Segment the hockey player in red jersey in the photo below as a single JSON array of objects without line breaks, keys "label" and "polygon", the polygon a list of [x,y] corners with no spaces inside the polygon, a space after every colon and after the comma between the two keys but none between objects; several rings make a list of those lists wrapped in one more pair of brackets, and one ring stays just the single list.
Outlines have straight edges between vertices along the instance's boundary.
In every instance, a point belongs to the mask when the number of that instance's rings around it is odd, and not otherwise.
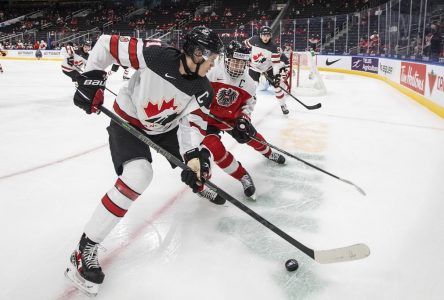
[{"label": "hockey player in red jersey", "polygon": [[[117,115],[148,135],[151,140],[178,158],[183,160],[191,169],[181,171],[181,180],[198,192],[202,180],[210,175],[210,152],[201,143],[207,123],[197,112],[208,113],[213,91],[210,83],[205,76],[214,63],[223,45],[217,34],[205,27],[200,26],[187,33],[183,47],[183,52],[171,47],[164,47],[157,41],[145,40],[114,35],[101,35],[90,54],[85,72],[77,78],[78,87],[74,97],[74,103],[88,114],[97,112],[104,100],[104,92],[107,74],[104,70],[113,63],[134,68],[136,71],[128,83],[121,88],[115,100],[113,108]],[[98,260],[98,246],[125,215],[132,204],[149,186],[153,176],[152,159],[150,148],[112,121],[108,128],[110,151],[115,170],[118,177],[113,187],[104,195],[95,211],[86,225],[77,248],[71,255],[70,263],[64,274],[80,289],[91,296],[96,294],[105,277]],[[222,205],[225,200],[216,194],[210,201]]]},{"label": "hockey player in red jersey", "polygon": [[[226,48],[224,61],[217,64],[207,75],[208,78],[211,82],[214,92],[213,100],[211,104],[206,136],[203,143],[212,153],[215,163],[223,170],[234,178],[241,182],[246,196],[254,198],[255,188],[253,181],[249,173],[244,168],[225,147],[221,141],[221,133],[225,131],[227,132],[240,143],[246,143],[267,158],[277,163],[281,164],[285,164],[285,158],[281,155],[272,151],[269,147],[251,138],[253,137],[265,143],[265,140],[261,134],[256,131],[250,120],[256,102],[255,93],[256,86],[253,80],[247,72],[245,72],[250,57],[250,49],[233,39]],[[218,120],[211,116],[215,116]]]},{"label": "hockey player in red jersey", "polygon": [[275,92],[275,96],[281,107],[283,114],[288,114],[289,111],[286,105],[284,92],[279,88],[281,81],[279,72],[281,67],[280,62],[280,54],[277,46],[272,40],[272,29],[268,26],[264,26],[260,28],[260,36],[254,36],[244,41],[247,47],[251,48],[251,61],[249,71],[250,75],[256,83],[259,83],[260,75],[263,73],[267,74],[269,83],[274,87]]}]

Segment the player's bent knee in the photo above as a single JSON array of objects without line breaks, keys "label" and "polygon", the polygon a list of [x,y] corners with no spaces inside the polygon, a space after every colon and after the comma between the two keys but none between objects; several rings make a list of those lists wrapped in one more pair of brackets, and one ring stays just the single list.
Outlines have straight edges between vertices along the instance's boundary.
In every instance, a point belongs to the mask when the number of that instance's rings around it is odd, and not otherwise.
[{"label": "player's bent knee", "polygon": [[225,148],[218,135],[212,134],[205,136],[203,143],[211,152],[215,161],[219,160],[225,153],[226,152]]},{"label": "player's bent knee", "polygon": [[124,164],[122,175],[120,176],[121,180],[133,190],[139,194],[142,194],[144,190],[148,187],[152,180],[153,176],[153,170],[150,162],[145,159],[137,159]]}]

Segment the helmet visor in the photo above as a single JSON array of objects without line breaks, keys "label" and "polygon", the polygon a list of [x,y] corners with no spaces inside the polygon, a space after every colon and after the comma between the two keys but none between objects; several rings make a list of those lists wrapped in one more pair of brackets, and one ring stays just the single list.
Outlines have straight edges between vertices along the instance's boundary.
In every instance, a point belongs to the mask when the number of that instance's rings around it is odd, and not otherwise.
[{"label": "helmet visor", "polygon": [[195,45],[194,53],[193,51],[194,56],[198,57],[202,56],[207,57],[211,56],[213,54],[219,54],[216,52],[214,52],[199,45],[197,45],[196,47]]},{"label": "helmet visor", "polygon": [[248,64],[247,60],[232,58],[227,58],[225,61],[225,65],[227,73],[233,78],[236,78],[242,75],[243,75],[244,71]]}]

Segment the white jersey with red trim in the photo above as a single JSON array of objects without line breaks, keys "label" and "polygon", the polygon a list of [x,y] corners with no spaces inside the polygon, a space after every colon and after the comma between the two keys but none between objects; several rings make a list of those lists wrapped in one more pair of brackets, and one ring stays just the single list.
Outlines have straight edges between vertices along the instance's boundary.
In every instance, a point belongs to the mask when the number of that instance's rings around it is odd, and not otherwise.
[{"label": "white jersey with red trim", "polygon": [[6,50],[0,42],[0,56],[6,56]]},{"label": "white jersey with red trim", "polygon": [[270,40],[267,44],[263,43],[259,36],[254,36],[244,41],[245,45],[249,48],[251,48],[251,59],[250,68],[255,71],[261,73],[266,72],[273,67],[273,74],[275,75],[279,73],[280,59],[280,54],[277,45]]},{"label": "white jersey with red trim", "polygon": [[[255,93],[256,87],[254,80],[249,75],[246,70],[243,75],[233,79],[225,70],[225,65],[223,61],[219,61],[219,63],[208,72],[207,76],[210,81],[214,91],[214,95],[210,107],[210,113],[215,116],[234,126],[235,119],[242,115],[246,115],[249,119],[256,103]],[[219,128],[223,130],[228,129],[225,125],[221,124],[210,117],[208,124]]]},{"label": "white jersey with red trim", "polygon": [[[75,51],[73,46],[68,45],[61,48],[61,55],[63,59],[61,65],[62,70],[66,72],[78,71],[79,73],[83,69],[87,62],[86,58],[80,55]],[[73,65],[68,64],[68,60],[69,58],[73,58]]]},{"label": "white jersey with red trim", "polygon": [[206,77],[188,78],[179,73],[180,58],[181,54],[179,50],[161,45],[159,41],[145,40],[114,35],[101,35],[90,54],[85,72],[93,70],[103,70],[111,64],[116,63],[120,65],[134,68],[136,71],[127,84],[120,89],[114,104],[114,109],[117,114],[131,124],[144,130],[147,134],[152,135],[160,134],[169,131],[178,126],[178,140],[182,154],[191,149],[199,147],[208,123],[201,117],[201,113],[208,113],[208,108],[213,94],[211,86]]}]

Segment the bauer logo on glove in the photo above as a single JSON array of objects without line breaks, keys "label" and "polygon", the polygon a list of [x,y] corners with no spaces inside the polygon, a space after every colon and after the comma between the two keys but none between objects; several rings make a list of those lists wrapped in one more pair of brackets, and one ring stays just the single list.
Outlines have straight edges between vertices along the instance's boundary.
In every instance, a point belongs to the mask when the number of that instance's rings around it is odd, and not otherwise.
[{"label": "bauer logo on glove", "polygon": [[81,74],[77,79],[78,87],[76,92],[74,96],[74,104],[84,110],[88,114],[99,112],[99,109],[102,105],[104,101],[104,90],[106,83],[106,79],[107,75],[106,72],[99,70],[94,70]]}]

